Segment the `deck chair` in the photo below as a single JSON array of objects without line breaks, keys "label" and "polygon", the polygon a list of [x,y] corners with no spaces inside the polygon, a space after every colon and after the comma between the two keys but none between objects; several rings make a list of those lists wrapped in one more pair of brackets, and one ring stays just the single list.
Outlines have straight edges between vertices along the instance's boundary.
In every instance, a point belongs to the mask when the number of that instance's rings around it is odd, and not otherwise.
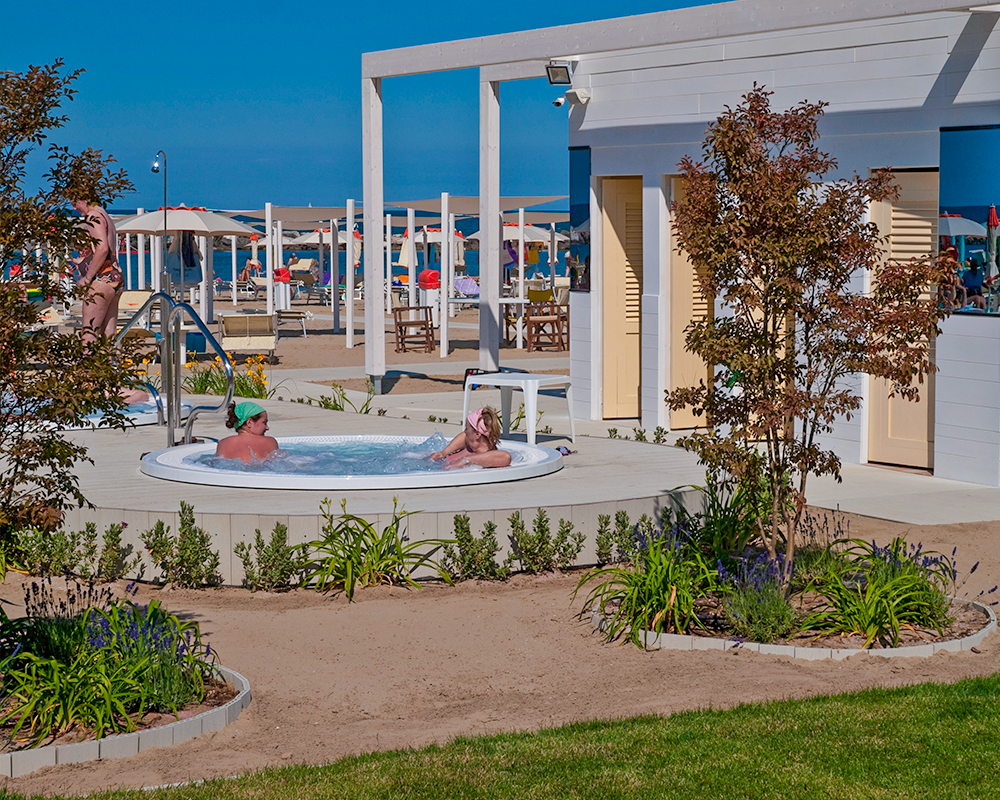
[{"label": "deck chair", "polygon": [[159,355],[159,343],[155,333],[144,328],[135,327],[126,332],[123,337],[123,341],[134,342],[135,353],[138,358],[149,358],[152,363],[156,361]]},{"label": "deck chair", "polygon": [[393,308],[394,327],[396,340],[395,352],[399,353],[411,350],[422,350],[428,353],[434,352],[435,346],[431,306],[401,306]]},{"label": "deck chair", "polygon": [[301,324],[303,334],[303,338],[307,338],[306,320],[312,318],[312,313],[307,311],[295,309],[290,309],[284,310],[280,309],[276,311],[278,327],[279,325],[276,338],[280,338],[280,325],[284,322],[293,322]]},{"label": "deck chair", "polygon": [[226,352],[253,350],[258,352],[267,350],[272,356],[277,344],[277,333],[274,315],[244,314],[228,314],[220,317],[220,344]]},{"label": "deck chair", "polygon": [[559,351],[566,350],[567,331],[561,306],[553,302],[541,302],[528,304],[525,318],[526,340],[526,348],[528,352],[540,350],[545,346],[550,345]]},{"label": "deck chair", "polygon": [[[141,307],[152,295],[152,290],[124,290],[119,298],[118,313],[118,318],[119,322],[124,322],[130,320]],[[149,320],[140,320],[140,323],[145,327]]]}]

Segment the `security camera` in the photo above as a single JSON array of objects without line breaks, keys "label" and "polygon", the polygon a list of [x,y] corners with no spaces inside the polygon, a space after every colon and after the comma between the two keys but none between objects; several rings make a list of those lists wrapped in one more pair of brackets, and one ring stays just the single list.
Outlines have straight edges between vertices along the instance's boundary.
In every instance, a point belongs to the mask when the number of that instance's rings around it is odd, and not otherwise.
[{"label": "security camera", "polygon": [[552,105],[555,107],[562,107],[566,102],[566,96],[560,96],[552,101]]}]

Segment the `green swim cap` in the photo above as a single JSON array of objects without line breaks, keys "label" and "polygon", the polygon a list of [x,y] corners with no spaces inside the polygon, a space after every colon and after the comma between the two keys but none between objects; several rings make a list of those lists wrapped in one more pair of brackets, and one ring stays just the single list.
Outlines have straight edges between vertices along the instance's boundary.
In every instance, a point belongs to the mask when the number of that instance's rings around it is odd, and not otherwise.
[{"label": "green swim cap", "polygon": [[251,418],[265,412],[265,409],[255,402],[248,401],[236,404],[234,410],[235,415],[238,423],[237,428],[241,427]]}]

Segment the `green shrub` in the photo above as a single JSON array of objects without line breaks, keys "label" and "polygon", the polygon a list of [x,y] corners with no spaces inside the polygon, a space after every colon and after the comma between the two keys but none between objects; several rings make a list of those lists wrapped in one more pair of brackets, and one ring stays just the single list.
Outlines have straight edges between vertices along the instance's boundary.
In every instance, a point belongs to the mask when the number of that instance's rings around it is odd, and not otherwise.
[{"label": "green shrub", "polygon": [[608,514],[598,514],[598,528],[595,541],[596,549],[596,556],[599,564],[607,564],[612,560],[613,554],[613,547],[614,541],[611,530],[611,516]]},{"label": "green shrub", "polygon": [[611,641],[623,636],[638,646],[644,646],[639,631],[686,633],[692,625],[702,626],[696,612],[696,603],[713,588],[713,571],[708,568],[701,553],[682,546],[671,537],[654,532],[653,536],[638,543],[633,564],[600,568],[590,571],[581,578],[573,594],[574,600],[583,588],[592,585],[581,612],[597,611],[606,617],[605,639]]},{"label": "green shrub", "polygon": [[522,570],[535,574],[566,568],[572,565],[581,551],[585,537],[583,533],[574,533],[572,523],[563,519],[559,520],[558,530],[554,537],[551,533],[549,521],[544,509],[539,508],[534,521],[532,531],[528,532],[519,512],[515,511],[509,518],[511,529],[510,539],[514,557],[519,561]]},{"label": "green shrub", "polygon": [[180,507],[178,533],[175,538],[170,532],[170,528],[160,520],[141,536],[153,562],[161,571],[161,580],[186,588],[199,588],[205,585],[218,585],[222,581],[218,573],[220,565],[219,552],[211,550],[211,537],[206,531],[195,525],[193,507],[182,500]]},{"label": "green shrub", "polygon": [[615,514],[614,538],[613,542],[617,555],[617,562],[630,562],[634,555],[635,546],[634,533],[634,526],[625,510],[619,509]]},{"label": "green shrub", "polygon": [[723,617],[731,634],[746,641],[770,643],[789,634],[795,625],[795,612],[788,600],[782,582],[780,566],[770,559],[765,552],[753,559],[740,560],[735,573],[731,575],[721,566],[718,572],[718,585],[725,598],[722,604]]},{"label": "green shrub", "polygon": [[[395,497],[391,522],[380,533],[372,523],[346,512],[346,499],[341,500],[342,512],[337,522],[331,510],[331,502],[327,497],[321,504],[321,512],[325,519],[322,538],[308,544],[311,562],[306,565],[303,584],[312,586],[320,591],[343,590],[350,601],[356,588],[385,584],[406,584],[418,589],[413,573],[420,567],[429,567],[447,582],[451,584],[450,574],[431,557],[437,549],[450,542],[436,538],[411,543],[403,530],[405,518],[413,513],[397,508]],[[419,553],[419,548],[432,547],[429,553]]]},{"label": "green shrub", "polygon": [[269,591],[288,588],[292,582],[298,583],[308,558],[306,545],[290,546],[287,542],[287,526],[281,523],[276,523],[272,532],[270,542],[265,544],[261,531],[256,529],[253,550],[243,540],[235,545],[234,552],[241,560],[245,574],[243,584],[253,592],[260,590]]},{"label": "green shrub", "polygon": [[131,544],[121,545],[122,534],[128,523],[122,522],[109,525],[104,532],[102,545],[95,572],[95,576],[99,581],[110,582],[119,580],[126,575],[139,569],[141,564],[141,555],[137,554],[132,558],[133,548]]},{"label": "green shrub", "polygon": [[639,428],[633,428],[634,440],[637,442],[648,442],[647,435],[645,429]]},{"label": "green shrub", "polygon": [[504,560],[502,564],[497,563],[496,556],[500,548],[496,535],[496,524],[491,521],[485,522],[482,536],[477,539],[472,532],[468,515],[454,515],[455,545],[447,544],[443,546],[442,566],[454,580],[507,580],[511,572],[511,556]]},{"label": "green shrub", "polygon": [[49,532],[34,527],[22,529],[15,534],[15,546],[20,555],[20,560],[28,573],[35,576],[44,577],[69,573],[89,577],[90,573],[88,562],[96,551],[97,526],[93,523],[87,523],[83,531],[69,531],[57,530]]},{"label": "green shrub", "polygon": [[658,425],[654,430],[653,435],[653,442],[657,444],[662,444],[666,441],[666,437],[668,433],[666,429]]}]

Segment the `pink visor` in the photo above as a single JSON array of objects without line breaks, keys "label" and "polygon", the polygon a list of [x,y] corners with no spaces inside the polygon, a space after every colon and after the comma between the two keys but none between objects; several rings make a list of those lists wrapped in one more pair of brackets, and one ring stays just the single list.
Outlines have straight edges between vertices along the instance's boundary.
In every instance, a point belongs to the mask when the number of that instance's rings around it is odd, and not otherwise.
[{"label": "pink visor", "polygon": [[480,434],[484,436],[488,436],[488,429],[486,424],[482,418],[483,409],[480,408],[469,414],[466,421]]}]

